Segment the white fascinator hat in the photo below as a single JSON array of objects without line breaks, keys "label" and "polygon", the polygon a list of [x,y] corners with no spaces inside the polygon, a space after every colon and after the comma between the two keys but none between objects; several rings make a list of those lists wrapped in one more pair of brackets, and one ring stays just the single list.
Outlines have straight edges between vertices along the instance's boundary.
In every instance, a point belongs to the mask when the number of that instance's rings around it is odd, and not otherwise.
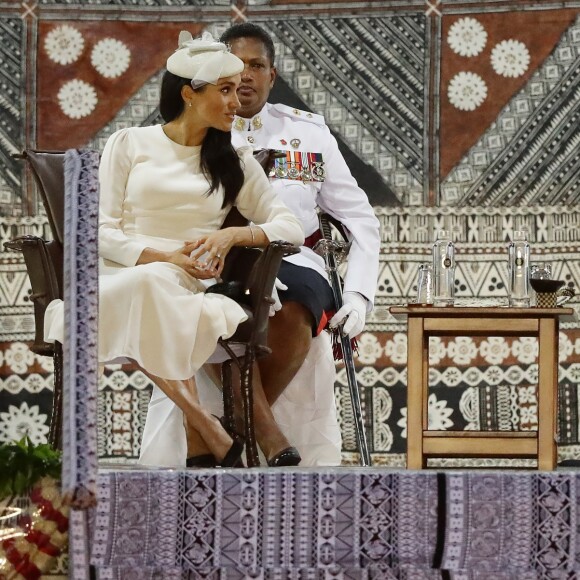
[{"label": "white fascinator hat", "polygon": [[242,72],[244,68],[243,61],[229,52],[228,47],[223,43],[216,41],[208,31],[204,32],[201,38],[194,39],[188,31],[181,31],[178,40],[178,48],[167,60],[166,67],[169,72],[182,78],[191,79],[192,88],[196,89],[206,84],[216,84],[219,78],[231,76]]}]

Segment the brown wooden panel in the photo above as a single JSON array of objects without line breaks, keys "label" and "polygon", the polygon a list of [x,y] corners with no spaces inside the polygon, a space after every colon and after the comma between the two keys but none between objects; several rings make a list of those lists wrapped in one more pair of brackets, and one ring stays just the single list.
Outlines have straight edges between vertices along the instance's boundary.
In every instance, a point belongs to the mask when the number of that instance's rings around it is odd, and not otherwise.
[{"label": "brown wooden panel", "polygon": [[424,322],[425,331],[430,335],[442,335],[447,334],[456,336],[460,334],[471,336],[483,335],[496,336],[506,335],[511,336],[517,336],[534,335],[538,333],[539,325],[538,319],[509,319],[485,318],[457,318],[427,318]]},{"label": "brown wooden panel", "polygon": [[469,438],[463,437],[425,437],[423,439],[423,451],[425,455],[447,457],[536,457],[538,449],[537,438],[525,438],[491,437],[487,438],[473,437]]},{"label": "brown wooden panel", "polygon": [[510,439],[514,438],[515,439],[533,439],[537,438],[537,431],[470,431],[446,431],[424,430],[424,437],[433,437],[476,438],[496,438],[498,437]]}]

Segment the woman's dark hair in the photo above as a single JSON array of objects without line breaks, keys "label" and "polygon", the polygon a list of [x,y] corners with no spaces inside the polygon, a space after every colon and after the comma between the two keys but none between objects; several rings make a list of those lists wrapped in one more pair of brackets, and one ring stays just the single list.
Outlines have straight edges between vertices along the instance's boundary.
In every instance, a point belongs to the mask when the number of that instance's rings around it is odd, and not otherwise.
[{"label": "woman's dark hair", "polygon": [[[233,204],[244,182],[244,175],[241,161],[236,151],[231,144],[231,133],[218,130],[210,127],[202,144],[200,165],[203,172],[211,183],[207,195],[217,192],[221,184],[224,190],[224,199],[222,208]],[[183,114],[185,104],[180,92],[183,86],[190,85],[191,80],[183,78],[166,71],[162,80],[160,102],[159,107],[161,116],[167,124]],[[205,91],[205,86],[193,90],[199,93]]]}]

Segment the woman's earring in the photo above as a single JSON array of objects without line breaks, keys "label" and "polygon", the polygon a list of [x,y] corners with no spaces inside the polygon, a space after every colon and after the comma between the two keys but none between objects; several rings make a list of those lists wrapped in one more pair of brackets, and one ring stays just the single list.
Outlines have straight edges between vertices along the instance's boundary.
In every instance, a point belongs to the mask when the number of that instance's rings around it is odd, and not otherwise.
[{"label": "woman's earring", "polygon": [[192,106],[192,102],[188,102],[188,106],[191,107]]}]

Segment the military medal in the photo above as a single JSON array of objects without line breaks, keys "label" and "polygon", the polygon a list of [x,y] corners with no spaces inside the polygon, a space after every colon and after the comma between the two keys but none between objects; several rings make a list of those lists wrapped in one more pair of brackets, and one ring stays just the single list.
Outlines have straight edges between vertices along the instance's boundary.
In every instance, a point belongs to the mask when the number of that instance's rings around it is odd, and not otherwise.
[{"label": "military medal", "polygon": [[321,153],[310,153],[309,151],[308,156],[309,165],[312,177],[313,180],[321,182],[325,180],[325,172],[323,159]]},{"label": "military medal", "polygon": [[301,173],[297,166],[293,163],[292,163],[289,168],[287,174],[288,174],[288,178],[293,179],[299,179],[301,175]]},{"label": "military medal", "polygon": [[274,165],[269,174],[269,177],[281,179],[286,179],[306,182],[311,181],[321,182],[325,181],[326,173],[325,171],[323,157],[321,153],[286,150],[277,150],[278,155],[274,161]]},{"label": "military medal", "polygon": [[274,176],[281,179],[286,178],[287,173],[286,166],[286,152],[280,152],[284,153],[284,157],[275,157],[273,171]]},{"label": "military medal", "polygon": [[323,166],[323,163],[315,163],[313,167],[312,168],[312,175],[315,181],[324,181],[325,177],[325,170]]}]

